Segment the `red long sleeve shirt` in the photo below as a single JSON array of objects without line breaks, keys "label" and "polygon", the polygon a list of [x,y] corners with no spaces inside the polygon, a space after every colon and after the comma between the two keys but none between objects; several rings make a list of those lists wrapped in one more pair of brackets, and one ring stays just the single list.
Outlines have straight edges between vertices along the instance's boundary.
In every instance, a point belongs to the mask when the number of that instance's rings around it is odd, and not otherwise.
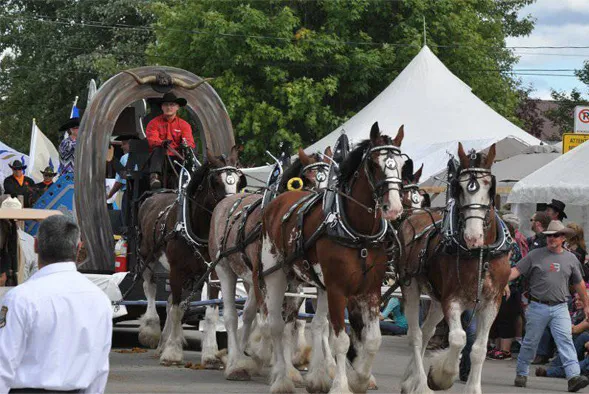
[{"label": "red long sleeve shirt", "polygon": [[[185,139],[187,143],[191,148],[195,148],[195,144],[191,127],[187,122],[177,116],[171,121],[166,120],[163,115],[159,115],[149,122],[146,129],[146,136],[149,144],[150,152],[154,148],[160,146],[164,140],[168,140],[172,141],[170,147],[178,151],[183,139]],[[174,155],[169,149],[167,153],[169,155]]]}]

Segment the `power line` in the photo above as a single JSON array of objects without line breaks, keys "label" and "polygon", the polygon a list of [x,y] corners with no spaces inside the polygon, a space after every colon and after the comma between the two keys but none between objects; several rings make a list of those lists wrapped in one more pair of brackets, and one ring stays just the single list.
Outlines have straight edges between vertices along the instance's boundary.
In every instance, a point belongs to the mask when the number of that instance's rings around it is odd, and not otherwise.
[{"label": "power line", "polygon": [[[199,35],[207,35],[227,37],[283,41],[300,41],[293,37],[282,37],[262,35],[252,35],[232,33],[215,32],[202,30],[156,27],[138,26],[119,23],[115,24],[109,25],[96,21],[79,22],[71,20],[67,21],[62,21],[45,16],[25,17],[17,15],[9,16],[5,15],[0,18],[12,19],[16,19],[73,26],[90,27],[108,29],[121,29],[135,31],[171,31],[196,34]],[[432,43],[428,46],[439,48],[459,48],[463,47],[476,48],[517,49],[589,49],[589,46],[582,46],[578,45],[572,46],[505,46],[487,45],[481,44],[477,45],[457,43],[453,44],[438,44]],[[416,43],[395,43],[381,42],[351,41],[310,38],[301,39],[308,42],[319,42],[329,44],[378,46],[410,47],[421,47]]]}]

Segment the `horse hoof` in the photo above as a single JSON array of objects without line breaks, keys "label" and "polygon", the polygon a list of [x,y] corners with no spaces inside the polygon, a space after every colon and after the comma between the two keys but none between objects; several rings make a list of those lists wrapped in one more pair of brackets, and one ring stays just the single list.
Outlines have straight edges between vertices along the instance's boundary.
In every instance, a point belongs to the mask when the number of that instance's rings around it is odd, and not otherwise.
[{"label": "horse hoof", "polygon": [[173,366],[177,366],[184,365],[183,361],[164,360],[160,360],[160,365],[166,366],[168,367]]},{"label": "horse hoof", "polygon": [[232,381],[248,381],[252,380],[250,374],[245,370],[241,369],[239,370],[235,370],[230,373],[226,375],[226,379]]},{"label": "horse hoof", "polygon": [[368,390],[378,390],[378,386],[375,381],[371,378],[370,382],[369,380]]},{"label": "horse hoof", "polygon": [[446,390],[450,387],[445,388],[440,385],[434,380],[433,375],[433,369],[434,368],[430,367],[428,374],[427,384],[430,389],[434,391],[439,391]]},{"label": "horse hoof", "polygon": [[203,362],[202,365],[205,369],[216,370],[220,370],[224,369],[224,365],[222,361],[217,359],[208,359]]}]

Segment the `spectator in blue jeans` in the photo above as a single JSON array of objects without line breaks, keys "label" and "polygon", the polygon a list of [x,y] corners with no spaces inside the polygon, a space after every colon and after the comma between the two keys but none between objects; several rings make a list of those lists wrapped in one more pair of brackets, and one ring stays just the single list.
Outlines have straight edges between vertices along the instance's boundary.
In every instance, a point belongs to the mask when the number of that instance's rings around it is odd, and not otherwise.
[{"label": "spectator in blue jeans", "polygon": [[[582,373],[587,372],[589,364],[589,360],[586,360],[584,355],[585,351],[585,345],[589,340],[589,322],[585,319],[585,315],[583,311],[583,305],[578,294],[575,294],[574,305],[575,310],[571,317],[572,325],[573,343],[577,353],[577,357],[580,362],[580,368]],[[536,370],[536,376],[542,376],[562,378],[566,376],[560,357],[558,353],[547,368],[539,367]]]},{"label": "spectator in blue jeans", "polygon": [[[400,302],[396,297],[391,297],[385,308],[381,313],[380,318],[380,327],[382,335],[407,335],[408,326],[406,318],[402,310]],[[391,317],[393,321],[389,320],[384,320]]]},{"label": "spectator in blue jeans", "polygon": [[[585,315],[589,316],[589,301],[577,258],[563,248],[566,235],[571,231],[559,221],[552,220],[545,232],[547,246],[533,250],[510,270],[509,282],[522,275],[528,279],[530,290],[530,302],[526,314],[526,334],[523,340],[517,363],[514,385],[518,387],[526,387],[530,363],[535,355],[538,344],[545,328],[549,325],[558,350],[568,382],[568,392],[575,392],[589,385],[589,379],[581,375],[576,351],[573,343],[571,331],[571,322],[566,301],[569,294],[569,283],[573,285],[583,303]],[[505,290],[509,295],[509,286]]]}]

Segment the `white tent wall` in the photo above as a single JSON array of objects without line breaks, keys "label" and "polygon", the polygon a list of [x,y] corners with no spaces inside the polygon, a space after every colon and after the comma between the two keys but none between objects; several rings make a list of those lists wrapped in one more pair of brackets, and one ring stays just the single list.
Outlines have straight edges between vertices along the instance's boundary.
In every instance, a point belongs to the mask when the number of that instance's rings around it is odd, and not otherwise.
[{"label": "white tent wall", "polygon": [[566,153],[525,177],[515,184],[509,196],[508,201],[513,206],[518,206],[518,215],[521,221],[527,221],[529,227],[529,220],[536,204],[549,202],[553,199],[560,200],[566,204],[566,211],[568,218],[564,223],[575,222],[582,226],[585,232],[586,241],[589,235],[589,178],[587,174],[589,167],[589,144],[583,144],[578,147]]}]

